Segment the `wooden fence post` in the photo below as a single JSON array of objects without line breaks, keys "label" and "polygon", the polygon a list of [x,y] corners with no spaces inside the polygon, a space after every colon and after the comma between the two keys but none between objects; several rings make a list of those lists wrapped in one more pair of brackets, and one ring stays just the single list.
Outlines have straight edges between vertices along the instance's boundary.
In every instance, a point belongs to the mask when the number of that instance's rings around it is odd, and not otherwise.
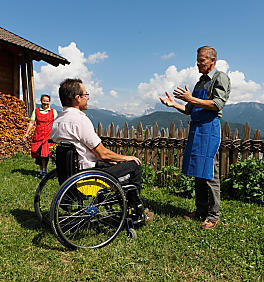
[{"label": "wooden fence post", "polygon": [[242,160],[243,160],[249,157],[250,153],[250,132],[251,130],[247,121],[244,127],[242,142]]},{"label": "wooden fence post", "polygon": [[182,169],[182,162],[183,158],[184,146],[183,131],[181,127],[178,132],[178,135],[175,136],[178,136],[179,144],[178,142],[177,149],[177,168]]},{"label": "wooden fence post", "polygon": [[[152,166],[155,172],[156,170],[157,172],[157,154],[158,150],[157,146],[156,146],[152,148]],[[154,140],[157,136],[158,138],[158,125],[156,121],[153,127],[153,133],[152,137]]]},{"label": "wooden fence post", "polygon": [[[128,126],[127,122],[125,122],[124,131],[124,138],[128,140],[129,133],[128,130]],[[127,155],[128,151],[128,145],[124,145],[124,154]]]},{"label": "wooden fence post", "polygon": [[[174,146],[170,146],[168,149],[168,165],[171,166],[169,165],[174,165]],[[175,125],[173,121],[170,125],[169,134],[169,138],[175,138]]]},{"label": "wooden fence post", "polygon": [[[163,145],[160,149],[160,169],[162,169],[166,164],[166,150],[165,145],[163,148]],[[159,176],[159,181],[162,186],[165,182],[165,175],[163,174]],[[165,132],[164,128],[162,128],[161,133],[161,138],[164,138],[165,136]]]},{"label": "wooden fence post", "polygon": [[241,141],[239,136],[238,129],[236,129],[232,137],[232,143],[233,149],[232,151],[230,163],[233,164],[233,163],[237,163],[238,159],[239,152]]},{"label": "wooden fence post", "polygon": [[252,145],[253,157],[255,158],[259,158],[259,154],[261,145],[260,133],[259,129],[257,129],[254,135],[253,146]]},{"label": "wooden fence post", "polygon": [[228,141],[230,140],[230,130],[229,126],[227,122],[225,122],[222,132],[222,145],[220,151],[220,162],[219,167],[220,171],[219,172],[220,178],[225,177],[226,173],[230,172],[229,171],[229,150],[227,142]]},{"label": "wooden fence post", "polygon": [[[116,131],[116,138],[120,140],[121,136],[121,134],[119,126],[117,126]],[[121,146],[119,144],[117,145],[116,146],[116,153],[119,154],[120,154],[121,150]]]},{"label": "wooden fence post", "polygon": [[[135,137],[134,128],[135,127],[131,126],[130,135],[130,140],[133,141]],[[130,142],[131,145],[129,147],[129,153],[130,155],[134,155],[134,146],[132,142]]]},{"label": "wooden fence post", "polygon": [[[137,128],[137,131],[136,136],[137,140],[142,141],[143,137],[143,133],[142,124],[140,121]],[[136,157],[138,157],[141,161],[142,159],[142,146],[140,145],[136,147]]]},{"label": "wooden fence post", "polygon": [[102,124],[99,122],[98,125],[97,134],[100,138],[102,135]]},{"label": "wooden fence post", "polygon": [[[109,129],[109,135],[112,139],[115,135],[114,129],[114,125],[112,122]],[[110,145],[110,150],[114,151],[114,149],[115,149],[113,145],[111,147]]]},{"label": "wooden fence post", "polygon": [[[149,149],[148,145],[145,145],[144,150],[144,163],[147,164],[149,163]],[[149,139],[149,130],[150,129],[146,128],[145,133],[145,140]]]},{"label": "wooden fence post", "polygon": [[[165,147],[161,147],[160,152],[160,168],[161,168],[166,165],[166,151]],[[164,138],[165,136],[165,132],[164,128],[162,128],[161,133],[161,137]]]}]

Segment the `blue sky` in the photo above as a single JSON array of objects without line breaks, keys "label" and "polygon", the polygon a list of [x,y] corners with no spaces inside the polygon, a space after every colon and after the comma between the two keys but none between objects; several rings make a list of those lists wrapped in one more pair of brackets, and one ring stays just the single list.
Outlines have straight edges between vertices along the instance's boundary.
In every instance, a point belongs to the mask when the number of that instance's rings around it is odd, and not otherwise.
[{"label": "blue sky", "polygon": [[54,68],[44,63],[34,63],[35,75],[35,84],[37,99],[43,92],[49,92],[52,96],[53,102],[59,105],[57,93],[59,83],[66,77],[81,77],[91,95],[90,105],[120,112],[139,115],[159,102],[158,97],[178,86],[186,84],[192,89],[199,76],[196,66],[196,49],[201,46],[206,45],[214,46],[218,53],[218,68],[227,72],[231,79],[232,87],[229,103],[256,101],[264,104],[264,82],[263,69],[264,61],[263,48],[264,38],[263,34],[264,24],[263,16],[264,6],[263,1],[238,1],[234,0],[210,1],[135,0],[131,1],[123,0],[49,1],[10,1],[1,2],[1,26],[47,49],[63,56],[71,61],[71,66]]}]

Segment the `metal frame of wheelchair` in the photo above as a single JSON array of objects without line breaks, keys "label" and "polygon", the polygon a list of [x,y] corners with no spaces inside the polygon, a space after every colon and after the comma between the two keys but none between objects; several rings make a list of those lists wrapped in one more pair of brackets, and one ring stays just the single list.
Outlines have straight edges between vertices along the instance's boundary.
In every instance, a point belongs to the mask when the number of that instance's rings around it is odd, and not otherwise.
[{"label": "metal frame of wheelchair", "polygon": [[[60,186],[58,180],[58,170],[56,169],[49,173],[40,183],[36,191],[34,202],[35,212],[42,223],[50,225],[57,239],[65,246],[70,249],[83,248],[99,248],[105,246],[115,239],[118,234],[126,227],[128,236],[134,239],[137,237],[134,227],[137,224],[145,221],[144,210],[144,206],[139,196],[137,188],[133,185],[122,185],[115,177],[104,171],[99,169],[89,169],[78,172],[69,177]],[[130,201],[131,197],[135,201]]]}]

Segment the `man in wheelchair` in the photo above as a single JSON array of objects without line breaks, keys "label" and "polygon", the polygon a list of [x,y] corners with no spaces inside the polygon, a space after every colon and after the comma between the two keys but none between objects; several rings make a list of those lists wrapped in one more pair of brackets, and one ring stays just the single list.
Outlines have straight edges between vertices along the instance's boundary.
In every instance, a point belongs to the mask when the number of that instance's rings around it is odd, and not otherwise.
[{"label": "man in wheelchair", "polygon": [[[89,99],[89,95],[87,92],[85,87],[80,79],[66,79],[60,84],[59,95],[63,110],[54,121],[51,132],[51,138],[55,143],[65,142],[69,142],[73,144],[77,150],[79,170],[82,170],[95,167],[104,170],[117,178],[122,185],[129,183],[134,185],[138,188],[139,195],[141,190],[141,161],[137,158],[133,156],[129,156],[118,154],[108,149],[102,144],[101,140],[95,132],[94,128],[90,120],[83,111],[88,109],[87,103]],[[154,214],[147,209],[143,208],[143,214],[146,222],[153,220]],[[133,203],[135,200],[136,196],[132,192],[127,194],[128,200]]]}]

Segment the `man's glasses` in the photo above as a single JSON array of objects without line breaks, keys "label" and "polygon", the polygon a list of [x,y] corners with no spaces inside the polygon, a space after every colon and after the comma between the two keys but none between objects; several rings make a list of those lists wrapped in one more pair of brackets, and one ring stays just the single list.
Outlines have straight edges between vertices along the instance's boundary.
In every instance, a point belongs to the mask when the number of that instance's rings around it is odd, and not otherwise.
[{"label": "man's glasses", "polygon": [[86,96],[88,98],[90,94],[89,93],[85,93],[79,96],[81,97]]}]

